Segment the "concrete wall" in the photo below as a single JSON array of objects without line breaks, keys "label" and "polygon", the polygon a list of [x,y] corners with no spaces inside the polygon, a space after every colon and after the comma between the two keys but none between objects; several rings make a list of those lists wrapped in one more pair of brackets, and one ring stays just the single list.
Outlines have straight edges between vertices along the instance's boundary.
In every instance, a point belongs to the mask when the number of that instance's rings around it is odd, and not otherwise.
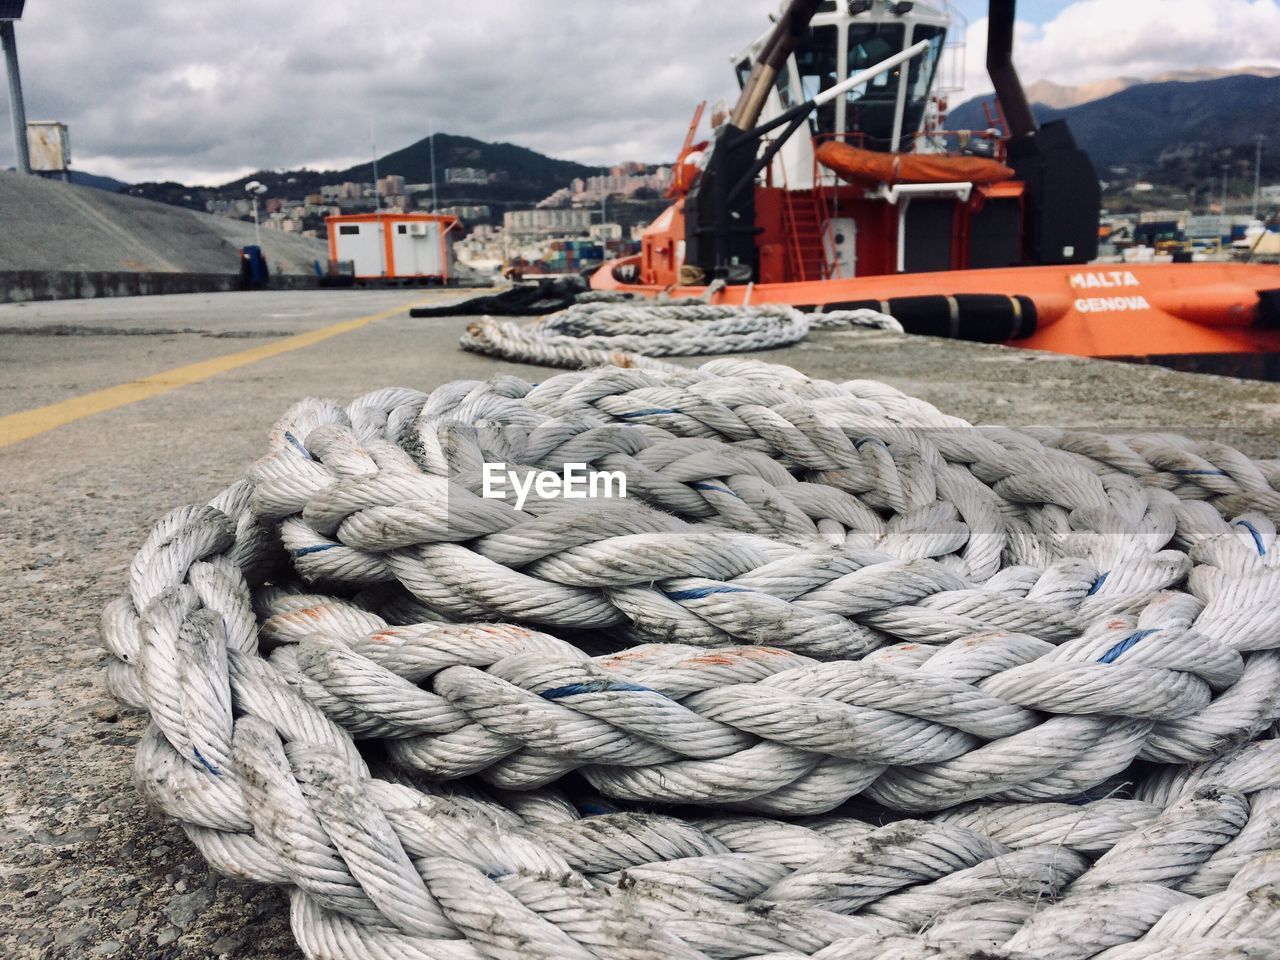
[{"label": "concrete wall", "polygon": [[[0,303],[51,300],[233,291],[239,289],[240,278],[238,274],[216,273],[171,273],[116,271],[62,271],[0,270]],[[270,286],[274,289],[305,289],[318,287],[316,276],[281,274],[272,276]]]}]

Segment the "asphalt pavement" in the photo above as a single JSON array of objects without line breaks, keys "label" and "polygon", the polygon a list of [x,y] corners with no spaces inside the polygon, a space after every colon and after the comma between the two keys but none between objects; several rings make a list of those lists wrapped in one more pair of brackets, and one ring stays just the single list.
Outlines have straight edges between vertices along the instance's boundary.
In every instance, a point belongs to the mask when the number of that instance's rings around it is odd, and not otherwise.
[{"label": "asphalt pavement", "polygon": [[[378,387],[401,384],[427,390],[450,380],[513,373],[538,381],[549,372],[464,353],[456,346],[465,318],[413,319],[398,307],[462,296],[452,292],[329,290],[222,294],[3,305],[0,309],[0,626],[5,666],[0,672],[0,958],[296,958],[284,894],[212,875],[179,830],[144,807],[132,783],[131,761],[143,721],[111,702],[103,686],[96,620],[103,605],[122,591],[128,562],[155,520],[180,504],[207,501],[262,454],[271,423],[294,401],[309,394],[347,400]],[[878,378],[975,422],[1019,424],[1043,423],[1097,430],[1170,430],[1232,442],[1254,457],[1280,457],[1280,385],[1174,373],[1165,370],[874,332],[819,333],[802,345],[758,355],[824,378]]]}]

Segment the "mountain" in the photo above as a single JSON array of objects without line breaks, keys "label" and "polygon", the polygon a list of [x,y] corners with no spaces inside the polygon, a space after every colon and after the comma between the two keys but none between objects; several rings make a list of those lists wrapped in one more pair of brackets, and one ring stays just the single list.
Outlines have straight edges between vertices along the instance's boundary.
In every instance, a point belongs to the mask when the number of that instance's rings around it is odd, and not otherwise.
[{"label": "mountain", "polygon": [[[508,143],[490,143],[469,137],[441,133],[434,136],[435,167],[442,189],[451,186],[445,182],[444,171],[450,168],[478,168],[497,176],[487,186],[504,194],[513,194],[512,198],[537,200],[566,185],[574,178],[604,174],[605,169],[552,158],[527,148]],[[426,183],[432,181],[431,138],[424,139],[379,159],[378,170],[381,175],[393,173],[403,176],[410,182]],[[372,164],[362,164],[339,172],[341,179],[362,182],[372,181]],[[475,191],[475,186],[464,186],[465,190]]]},{"label": "mountain", "polygon": [[[1035,103],[1034,112],[1041,121],[1062,117],[1067,119],[1078,143],[1089,152],[1100,172],[1115,166],[1155,166],[1165,156],[1182,153],[1200,153],[1248,144],[1257,133],[1273,136],[1280,116],[1280,76],[1233,75],[1216,79],[1139,84],[1108,96],[1061,110]],[[981,104],[991,96],[969,101],[949,113],[946,124],[949,129],[979,129],[986,126]]]},{"label": "mountain", "polygon": [[[606,169],[553,158],[514,144],[486,142],[470,137],[439,133],[434,138],[437,197],[441,203],[486,204],[498,208],[532,205],[577,178],[595,176]],[[366,183],[373,182],[372,163],[364,163],[343,170],[321,171],[306,169],[256,172],[219,186],[189,186],[174,182],[136,184],[128,187],[129,194],[202,211],[207,201],[244,199],[246,183],[257,179],[268,187],[268,197],[297,200],[318,192],[322,186],[347,182]],[[400,175],[409,183],[422,184],[432,182],[432,138],[425,138],[377,159],[378,176]],[[445,172],[454,167],[485,171],[486,182],[449,182]]]},{"label": "mountain", "polygon": [[72,170],[71,175],[71,183],[78,185],[103,190],[114,193],[118,193],[127,188],[129,184],[110,177],[96,175],[78,170]]},{"label": "mountain", "polygon": [[[477,203],[534,203],[579,177],[589,177],[604,173],[605,169],[549,157],[527,148],[508,143],[490,143],[470,137],[439,133],[434,136],[435,167],[438,199]],[[269,187],[271,196],[298,198],[317,191],[321,185],[347,182],[370,183],[373,179],[373,163],[363,163],[343,170],[331,171],[296,170],[288,171],[260,171],[214,189],[229,196],[242,196],[244,184],[258,179]],[[378,176],[400,175],[409,183],[428,183],[432,181],[432,138],[423,139],[377,159]],[[484,183],[450,183],[445,172],[452,168],[467,168],[485,171],[489,180]]]},{"label": "mountain", "polygon": [[1058,109],[1064,109],[1107,97],[1137,85],[1171,82],[1194,82],[1240,75],[1252,75],[1270,78],[1280,76],[1280,68],[1252,66],[1230,70],[1214,68],[1191,68],[1167,72],[1147,79],[1135,77],[1118,77],[1074,86],[1057,84],[1046,80],[1036,81],[1026,85],[1026,93],[1031,102]]}]

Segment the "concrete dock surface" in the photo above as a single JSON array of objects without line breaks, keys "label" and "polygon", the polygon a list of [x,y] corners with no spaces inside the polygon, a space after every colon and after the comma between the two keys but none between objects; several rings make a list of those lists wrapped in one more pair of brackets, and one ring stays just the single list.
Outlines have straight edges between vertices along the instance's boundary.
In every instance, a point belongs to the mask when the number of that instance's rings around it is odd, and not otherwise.
[{"label": "concrete dock surface", "polygon": [[[0,645],[0,958],[297,958],[283,893],[213,875],[178,828],[145,808],[134,787],[131,762],[143,719],[114,705],[104,687],[96,621],[103,605],[122,591],[128,563],[154,521],[177,505],[207,501],[263,454],[270,424],[295,400],[310,395],[346,400],[379,387],[399,384],[427,390],[447,381],[512,373],[537,381],[552,372],[463,353],[456,344],[466,318],[411,319],[407,306],[464,297],[456,292],[321,290],[0,305]],[[1280,386],[963,343],[861,331],[818,334],[793,348],[752,355],[826,379],[880,379],[974,422],[1053,425],[1107,431],[1171,431],[1228,442],[1254,457],[1280,457]]]}]

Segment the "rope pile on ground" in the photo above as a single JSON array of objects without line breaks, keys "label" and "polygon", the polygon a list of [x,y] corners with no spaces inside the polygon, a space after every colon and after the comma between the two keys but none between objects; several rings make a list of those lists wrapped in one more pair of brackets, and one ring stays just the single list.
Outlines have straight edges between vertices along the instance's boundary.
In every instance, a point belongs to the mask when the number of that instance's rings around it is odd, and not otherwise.
[{"label": "rope pile on ground", "polygon": [[[514,377],[374,392],[347,405],[307,399],[273,429],[268,454],[209,504],[180,508],[159,522],[129,568],[127,593],[102,616],[112,691],[151,715],[136,761],[141,788],[221,872],[289,889],[294,933],[308,958],[753,958],[757,960],[958,958],[1280,958],[1280,547],[1280,462],[1253,460],[1223,444],[1163,435],[1121,437],[1052,429],[976,428],[880,383],[814,381],[788,368],[725,358],[680,371],[613,368],[560,374],[536,386]],[[533,486],[521,502],[483,496],[490,463],[518,472],[578,465],[625,477],[626,498],[567,499]]]},{"label": "rope pile on ground", "polygon": [[675,356],[687,357],[775,349],[804,341],[811,329],[869,328],[903,332],[895,318],[869,309],[843,310],[811,315],[784,304],[763,304],[751,306],[714,305],[702,299],[639,301],[583,293],[573,305],[525,326],[487,316],[469,324],[460,344],[466,350],[518,362],[576,369],[605,365],[674,370],[675,366],[653,358]]}]

